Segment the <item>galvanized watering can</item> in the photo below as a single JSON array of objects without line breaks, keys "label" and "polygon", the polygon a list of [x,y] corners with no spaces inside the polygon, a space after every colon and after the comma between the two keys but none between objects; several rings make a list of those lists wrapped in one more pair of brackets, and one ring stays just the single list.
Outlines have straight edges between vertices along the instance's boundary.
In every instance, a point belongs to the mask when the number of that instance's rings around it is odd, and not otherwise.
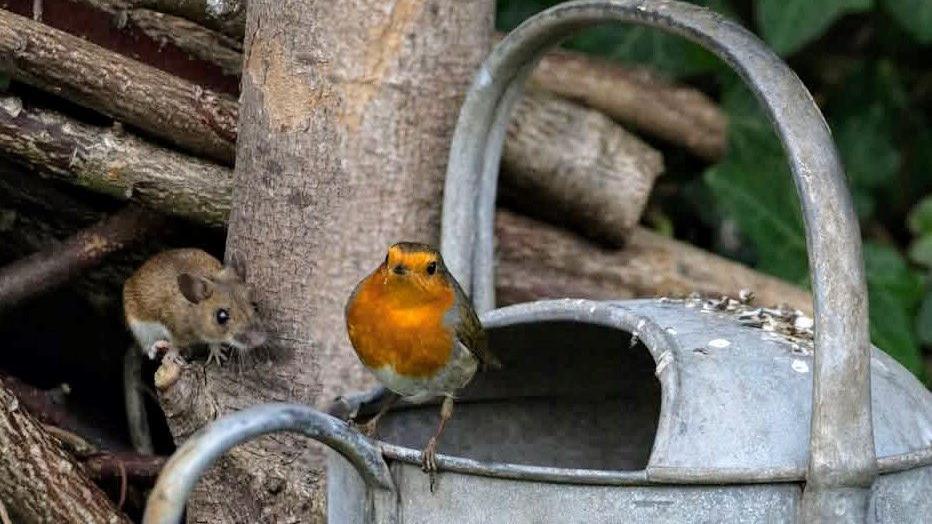
[{"label": "galvanized watering can", "polygon": [[[477,74],[463,107],[453,142],[445,190],[442,249],[449,268],[472,295],[505,370],[478,375],[459,400],[456,414],[442,439],[437,490],[431,493],[418,456],[436,422],[436,406],[402,406],[383,418],[380,441],[370,441],[338,419],[301,405],[268,404],[223,417],[185,443],[166,466],[149,500],[145,522],[177,522],[196,479],[227,449],[260,435],[278,431],[299,431],[332,447],[328,468],[329,522],[888,522],[932,522],[932,395],[898,363],[869,344],[866,288],[857,223],[830,131],[807,90],[791,70],[747,30],[707,10],[673,1],[593,0],[563,3],[526,21],[499,44]],[[814,343],[806,320],[725,300],[539,301],[494,310],[492,226],[497,175],[506,123],[526,77],[542,53],[578,29],[608,22],[635,22],[681,35],[710,49],[740,73],[766,109],[785,147],[802,203],[815,304]],[[349,400],[350,408],[364,412],[378,402],[379,391]]]}]

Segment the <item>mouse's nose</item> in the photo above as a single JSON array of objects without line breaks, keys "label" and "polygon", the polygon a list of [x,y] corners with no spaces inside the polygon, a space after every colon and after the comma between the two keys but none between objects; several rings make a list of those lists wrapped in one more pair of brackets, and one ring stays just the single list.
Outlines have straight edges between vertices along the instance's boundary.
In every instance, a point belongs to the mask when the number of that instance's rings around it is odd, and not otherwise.
[{"label": "mouse's nose", "polygon": [[254,348],[263,345],[268,339],[268,335],[264,329],[257,327],[251,327],[236,337],[237,342],[248,348]]}]

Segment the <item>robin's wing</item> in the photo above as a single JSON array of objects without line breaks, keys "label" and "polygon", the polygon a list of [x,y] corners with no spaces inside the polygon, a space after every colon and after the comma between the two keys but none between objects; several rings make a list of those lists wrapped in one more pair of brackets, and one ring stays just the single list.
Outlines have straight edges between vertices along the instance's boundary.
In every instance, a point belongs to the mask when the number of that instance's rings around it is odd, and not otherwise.
[{"label": "robin's wing", "polygon": [[456,281],[451,276],[450,280],[455,291],[455,305],[458,315],[455,331],[457,339],[477,358],[484,368],[500,369],[502,365],[499,359],[489,349],[486,334],[468,297]]}]

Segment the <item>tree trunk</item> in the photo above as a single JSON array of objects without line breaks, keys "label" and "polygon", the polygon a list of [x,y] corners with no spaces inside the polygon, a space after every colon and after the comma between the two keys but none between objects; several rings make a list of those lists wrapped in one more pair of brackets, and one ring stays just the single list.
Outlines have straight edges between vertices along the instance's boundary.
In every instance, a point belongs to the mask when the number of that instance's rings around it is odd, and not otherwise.
[{"label": "tree trunk", "polygon": [[[444,0],[362,0],[339,2],[320,0],[254,0],[249,5],[233,207],[230,219],[227,257],[237,256],[246,263],[248,277],[273,336],[267,364],[251,367],[238,376],[234,370],[209,368],[198,396],[213,398],[219,413],[269,400],[292,400],[324,407],[337,394],[369,387],[373,383],[350,349],[343,325],[343,307],[353,285],[380,262],[389,243],[400,240],[438,241],[443,179],[452,130],[465,90],[490,45],[493,5],[490,0],[451,2]],[[319,452],[293,436],[262,440],[233,451],[198,486],[189,505],[190,522],[321,520],[324,507]],[[182,379],[160,394],[178,429],[190,419],[209,417],[198,399],[188,408],[172,404],[172,387],[191,383]]]}]

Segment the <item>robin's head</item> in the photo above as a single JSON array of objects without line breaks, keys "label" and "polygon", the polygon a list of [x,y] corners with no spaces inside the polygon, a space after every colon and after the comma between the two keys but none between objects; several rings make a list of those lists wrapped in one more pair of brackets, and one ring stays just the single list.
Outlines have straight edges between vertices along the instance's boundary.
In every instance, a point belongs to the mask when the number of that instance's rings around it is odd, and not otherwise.
[{"label": "robin's head", "polygon": [[381,267],[385,284],[402,299],[420,300],[450,294],[450,288],[445,267],[440,252],[428,244],[409,242],[399,242],[390,247]]}]

